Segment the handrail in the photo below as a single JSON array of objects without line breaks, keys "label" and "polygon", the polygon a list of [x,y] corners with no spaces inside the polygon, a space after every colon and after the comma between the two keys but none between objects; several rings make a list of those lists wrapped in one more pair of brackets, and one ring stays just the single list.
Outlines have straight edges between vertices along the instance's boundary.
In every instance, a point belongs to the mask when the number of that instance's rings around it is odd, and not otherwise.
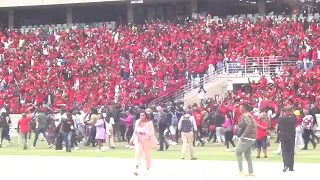
[{"label": "handrail", "polygon": [[[194,91],[194,89],[198,88],[200,84],[205,84],[209,82],[212,82],[219,78],[227,78],[248,77],[264,75],[270,77],[273,71],[278,72],[282,70],[283,65],[288,64],[296,64],[298,61],[287,60],[289,61],[284,60],[281,56],[269,56],[265,57],[246,57],[244,65],[239,62],[232,62],[226,63],[226,66],[216,71],[212,74],[208,74],[201,78],[199,80],[197,84],[195,84],[192,81],[181,88],[157,98],[152,101],[153,104],[164,104],[171,101],[176,100],[178,101],[183,99],[186,93]],[[252,68],[253,69],[259,69],[259,72],[253,72]]]},{"label": "handrail", "polygon": [[[177,99],[177,96],[184,94],[193,90],[198,87],[200,86],[197,86],[203,83],[204,84],[207,82],[214,80],[218,73],[219,74],[225,72],[226,68],[224,66],[223,68],[216,71],[211,75],[200,78],[199,83],[200,84],[195,84],[192,81],[181,88],[175,91],[167,93],[167,94],[157,98],[152,101],[151,103],[156,104],[164,104],[165,102],[169,102],[173,100]],[[165,101],[164,99],[165,97]],[[180,99],[179,97],[178,99]]]}]

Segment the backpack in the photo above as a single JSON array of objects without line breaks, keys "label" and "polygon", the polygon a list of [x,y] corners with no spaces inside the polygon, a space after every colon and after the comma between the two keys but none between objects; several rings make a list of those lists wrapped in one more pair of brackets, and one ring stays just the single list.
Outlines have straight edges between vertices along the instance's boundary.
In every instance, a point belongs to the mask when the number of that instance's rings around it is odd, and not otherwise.
[{"label": "backpack", "polygon": [[190,115],[189,117],[183,116],[183,120],[181,122],[181,132],[191,132],[193,130],[193,126],[191,121],[190,119]]},{"label": "backpack", "polygon": [[172,113],[172,126],[178,126],[179,121],[177,116],[176,113],[176,111],[173,115]]}]

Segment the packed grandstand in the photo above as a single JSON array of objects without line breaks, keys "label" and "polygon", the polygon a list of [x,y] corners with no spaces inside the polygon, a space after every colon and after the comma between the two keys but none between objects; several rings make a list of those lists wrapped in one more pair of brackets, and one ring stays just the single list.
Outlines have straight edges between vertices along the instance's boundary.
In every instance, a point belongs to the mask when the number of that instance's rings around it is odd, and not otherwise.
[{"label": "packed grandstand", "polygon": [[[16,134],[16,127],[20,126],[18,120],[33,119],[44,111],[46,116],[42,132],[36,130],[41,123],[32,122],[26,125],[25,140],[29,130],[36,132],[33,148],[35,148],[39,133],[43,133],[50,147],[55,144],[62,130],[73,132],[74,139],[72,145],[76,150],[81,142],[87,140],[86,145],[95,145],[94,123],[89,121],[93,111],[102,115],[112,127],[108,135],[110,140],[113,133],[118,137],[118,141],[129,141],[132,135],[134,122],[143,108],[154,122],[162,106],[168,115],[168,126],[161,136],[172,135],[173,146],[178,142],[179,136],[172,133],[174,115],[179,114],[179,118],[191,109],[197,120],[196,125],[200,127],[195,144],[204,143],[203,136],[209,135],[208,141],[221,142],[215,128],[222,125],[210,119],[216,111],[231,118],[233,131],[241,116],[240,105],[245,101],[254,108],[256,113],[268,113],[271,120],[269,129],[276,128],[276,120],[281,114],[284,107],[290,105],[295,110],[296,116],[300,118],[297,126],[301,126],[305,110],[309,110],[314,120],[310,129],[316,127],[320,112],[320,48],[319,37],[320,31],[319,14],[310,9],[309,15],[304,7],[301,11],[293,11],[287,14],[276,15],[272,13],[266,16],[252,15],[245,15],[222,18],[206,13],[199,14],[193,13],[190,17],[168,21],[156,19],[142,23],[104,22],[85,24],[81,23],[58,25],[23,26],[19,29],[1,28],[0,35],[0,97],[1,118],[4,123],[0,127],[7,130],[2,132],[1,141],[5,138],[11,143],[10,136]],[[214,96],[206,86],[221,77],[234,77],[248,77],[248,82],[242,83],[237,87],[222,89]],[[183,98],[190,92],[196,94],[200,103],[191,103]],[[75,130],[68,128],[64,129],[64,118],[68,120],[69,126],[74,126]],[[308,136],[300,144],[307,150]],[[112,139],[108,148],[115,148]],[[161,151],[170,147],[166,143],[166,147],[160,146]],[[256,75],[260,77],[255,81],[250,78]],[[62,140],[59,148],[56,144],[56,149],[62,149]],[[312,140],[312,146],[316,148],[316,143]],[[313,132],[313,138],[319,140]],[[25,112],[32,114],[29,118]],[[178,129],[175,124],[174,132]]]},{"label": "packed grandstand", "polygon": [[[1,43],[0,51],[1,75],[1,106],[7,104],[12,113],[24,112],[29,104],[52,104],[52,108],[64,104],[70,109],[77,104],[82,104],[84,108],[113,102],[117,102],[127,105],[141,105],[151,102],[154,98],[165,95],[180,88],[193,78],[206,75],[209,67],[217,69],[226,64],[237,62],[238,67],[244,67],[249,57],[283,57],[279,59],[268,61],[294,61],[301,64],[282,68],[286,72],[274,78],[275,85],[269,89],[265,86],[271,82],[260,81],[253,86],[254,96],[259,95],[258,91],[265,90],[263,101],[272,100],[276,105],[278,101],[297,103],[304,106],[317,101],[319,94],[317,90],[319,78],[319,67],[317,63],[319,48],[318,37],[319,27],[316,19],[311,20],[286,17],[277,20],[274,16],[259,17],[255,20],[239,17],[222,21],[207,20],[193,21],[186,20],[184,24],[180,24],[158,21],[153,21],[140,25],[122,25],[108,29],[105,23],[100,26],[74,27],[70,29],[60,29],[49,27],[43,27],[20,32],[9,29],[0,31]],[[285,94],[289,99],[277,98],[274,94]],[[53,96],[55,100],[48,100],[49,93]],[[256,58],[256,66],[260,66],[259,58]]]}]

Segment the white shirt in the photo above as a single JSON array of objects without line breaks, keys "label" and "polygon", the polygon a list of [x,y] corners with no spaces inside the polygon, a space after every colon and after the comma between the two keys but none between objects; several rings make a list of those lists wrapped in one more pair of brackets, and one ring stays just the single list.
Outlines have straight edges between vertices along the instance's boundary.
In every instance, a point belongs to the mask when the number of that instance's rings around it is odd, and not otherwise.
[{"label": "white shirt", "polygon": [[[205,99],[206,97],[206,92],[205,93],[203,89],[201,89],[200,93],[198,93],[199,100],[200,99]],[[199,88],[198,92],[200,90]],[[204,90],[206,91],[206,89]]]},{"label": "white shirt", "polygon": [[1,115],[4,111],[5,114],[7,112],[5,108],[1,108],[0,113]]}]

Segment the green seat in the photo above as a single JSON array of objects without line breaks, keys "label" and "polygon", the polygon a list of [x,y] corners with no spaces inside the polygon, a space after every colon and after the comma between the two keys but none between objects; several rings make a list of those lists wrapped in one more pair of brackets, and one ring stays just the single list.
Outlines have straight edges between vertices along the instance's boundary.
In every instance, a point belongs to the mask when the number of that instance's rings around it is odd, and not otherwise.
[{"label": "green seat", "polygon": [[292,16],[292,19],[296,19],[297,17],[296,13],[295,15],[294,13]]},{"label": "green seat", "polygon": [[94,22],[95,23],[92,23],[93,28],[97,28],[98,27],[98,23]]},{"label": "green seat", "polygon": [[313,14],[309,13],[307,17],[308,22],[309,21],[313,20]]}]

